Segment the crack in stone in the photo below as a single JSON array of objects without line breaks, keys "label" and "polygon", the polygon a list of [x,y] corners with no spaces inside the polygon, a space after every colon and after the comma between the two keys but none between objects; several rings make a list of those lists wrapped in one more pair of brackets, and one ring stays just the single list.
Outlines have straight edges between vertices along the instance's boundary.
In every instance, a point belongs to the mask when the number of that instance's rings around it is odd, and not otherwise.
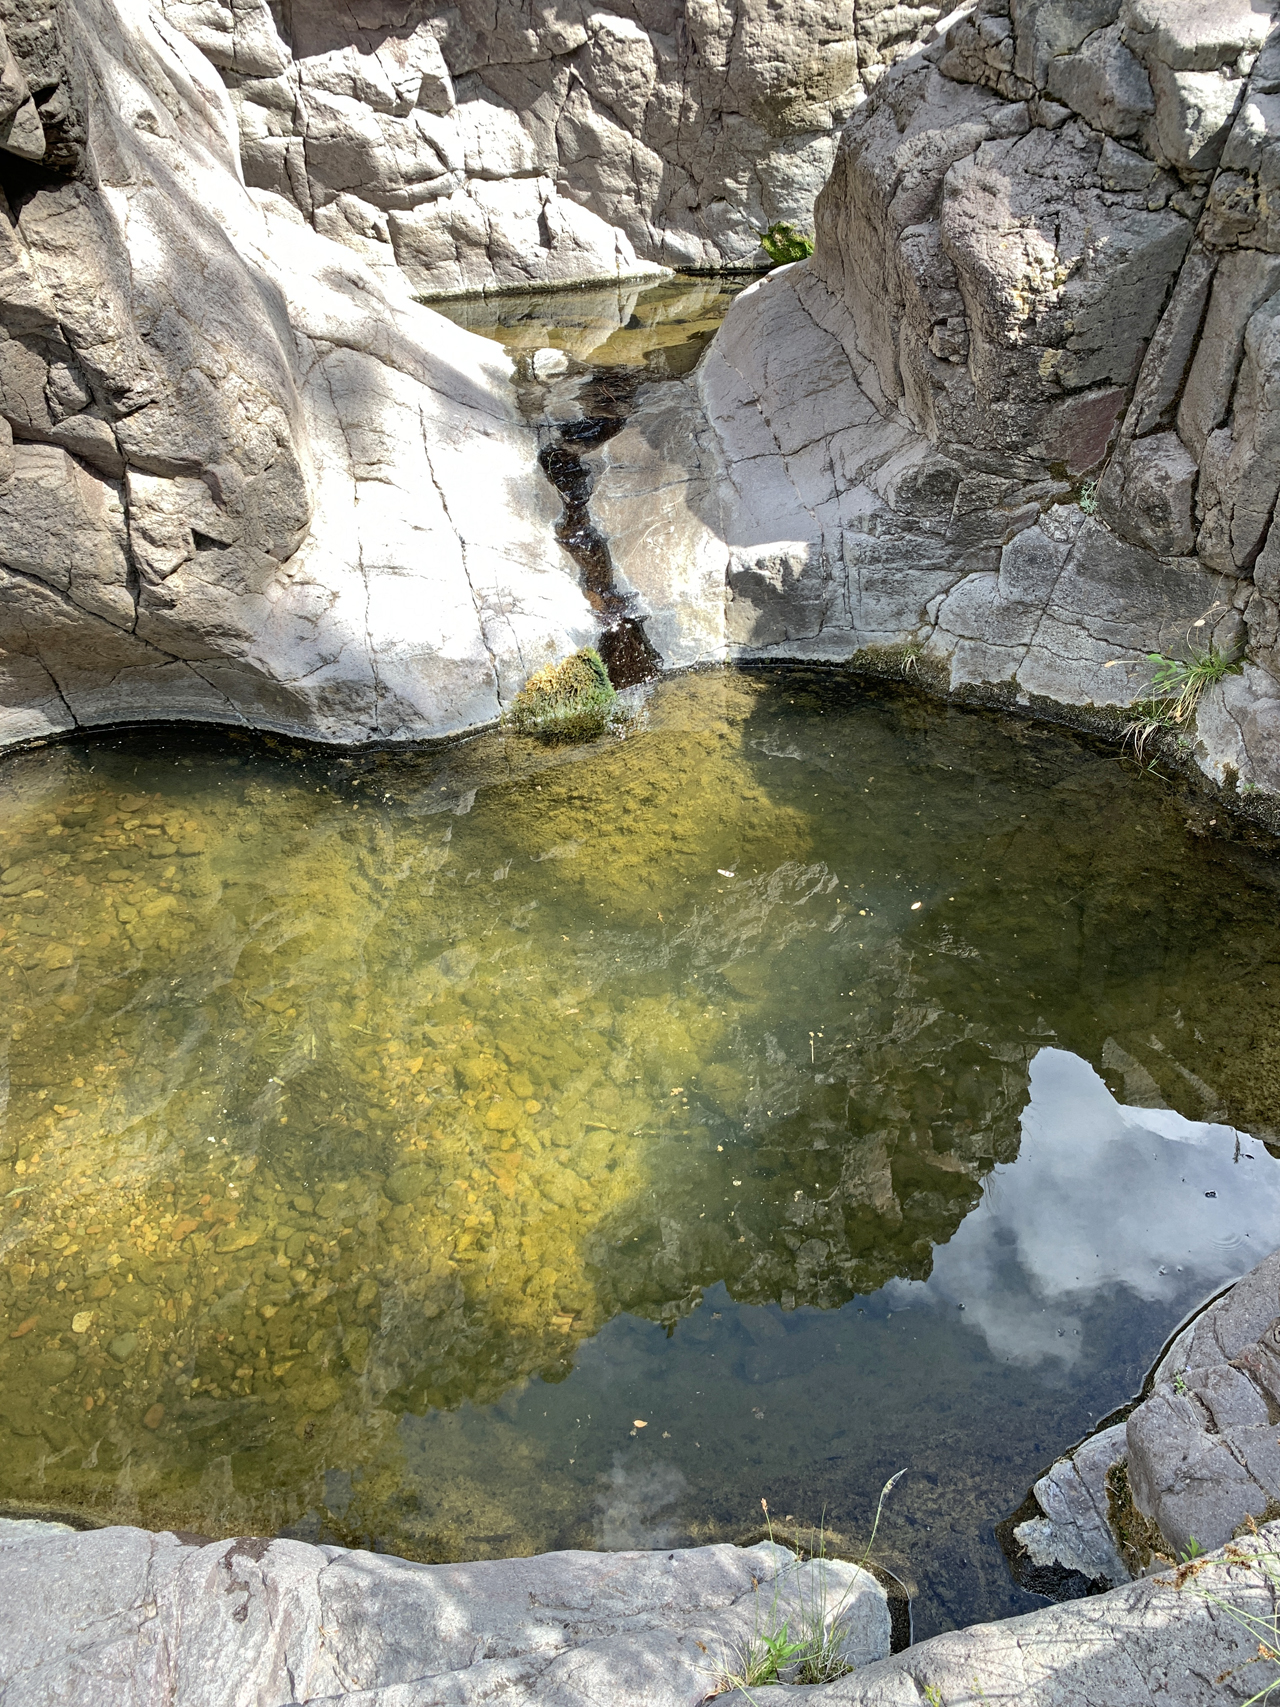
[{"label": "crack in stone", "polygon": [[420,407],[419,417],[422,434],[424,459],[446,520],[453,531],[459,547],[461,567],[468,586],[476,616],[479,637],[488,658],[493,679],[495,695],[500,711],[505,709],[502,693],[502,686],[497,657],[491,645],[485,625],[483,604],[478,595],[471,575],[466,542],[453,519],[448,501],[432,461],[427,419]]}]

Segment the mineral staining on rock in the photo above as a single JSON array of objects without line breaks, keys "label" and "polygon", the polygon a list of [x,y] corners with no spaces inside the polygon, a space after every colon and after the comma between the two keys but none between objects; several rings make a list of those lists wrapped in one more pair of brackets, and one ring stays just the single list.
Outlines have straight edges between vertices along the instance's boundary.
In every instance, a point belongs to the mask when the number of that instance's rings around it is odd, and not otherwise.
[{"label": "mineral staining on rock", "polygon": [[667,268],[758,265],[760,231],[780,220],[810,226],[812,202],[830,167],[839,126],[868,86],[939,17],[939,5],[833,4],[779,9],[756,0],[718,0],[700,7],[669,0],[644,9],[572,3],[535,15],[476,3],[373,7],[354,22],[348,8],[322,0],[290,13],[282,36],[265,1],[163,0],[164,15],[221,68],[237,116],[246,182],[283,198],[323,234],[355,250],[374,268],[398,270],[424,295],[647,277]]}]

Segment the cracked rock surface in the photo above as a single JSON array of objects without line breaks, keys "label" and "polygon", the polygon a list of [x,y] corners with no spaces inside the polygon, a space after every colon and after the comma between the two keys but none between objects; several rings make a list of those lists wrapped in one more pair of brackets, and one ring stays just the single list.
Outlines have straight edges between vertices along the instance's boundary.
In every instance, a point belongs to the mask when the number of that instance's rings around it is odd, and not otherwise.
[{"label": "cracked rock surface", "polygon": [[1020,1524],[1014,1534],[1028,1558],[1017,1565],[1029,1587],[1036,1587],[1034,1569],[1025,1575],[1025,1563],[1080,1575],[1094,1590],[1166,1568],[1190,1551],[1218,1548],[1273,1515],[1280,1500],[1280,1254],[1273,1253],[1200,1314],[1173,1340],[1154,1373],[1147,1394],[1124,1421],[1096,1433],[1052,1467],[1033,1489],[1041,1513]]},{"label": "cracked rock surface", "polygon": [[884,1591],[870,1574],[840,1561],[798,1563],[786,1549],[766,1543],[746,1550],[724,1545],[666,1552],[554,1553],[534,1558],[439,1566],[288,1540],[239,1540],[202,1544],[122,1526],[83,1534],[7,1532],[0,1527],[0,1692],[8,1707],[38,1707],[74,1699],[80,1707],[116,1707],[125,1700],[196,1707],[282,1707],[305,1700],[396,1707],[492,1702],[594,1707],[605,1700],[650,1707],[700,1702],[714,1691],[720,1670],[764,1618],[792,1619],[825,1588],[834,1615],[829,1622],[851,1664],[864,1666],[890,1652],[890,1613]]},{"label": "cracked rock surface", "polygon": [[813,202],[831,167],[839,125],[894,59],[926,33],[945,8],[926,0],[787,0],[503,0],[363,0],[158,0],[162,11],[223,72],[237,113],[246,181],[287,199],[320,231],[360,252],[375,267],[402,269],[419,293],[434,294],[645,276],[660,268],[756,265],[759,232],[778,219],[811,229]]},{"label": "cracked rock surface", "polygon": [[[313,1700],[371,1707],[428,1707],[485,1702],[563,1707],[696,1707],[715,1692],[722,1661],[767,1618],[794,1616],[804,1572],[781,1547],[708,1547],[667,1553],[562,1553],[468,1565],[432,1566],[288,1540],[199,1543],[122,1527],[81,1534],[51,1533],[43,1527],[0,1536],[0,1688],[11,1707],[45,1707],[73,1699],[84,1707],[114,1707],[121,1701],[275,1707]],[[1276,1668],[1258,1663],[1258,1630],[1274,1627],[1274,1593],[1261,1553],[1273,1569],[1280,1526],[1271,1525],[1186,1572],[1169,1572],[1089,1599],[932,1638],[889,1658],[889,1612],[880,1587],[858,1572],[840,1620],[852,1671],[831,1685],[752,1688],[749,1701],[822,1707],[917,1707],[922,1700],[1055,1707],[1224,1707],[1241,1699],[1241,1681],[1264,1684]],[[747,1707],[747,1694],[721,1694],[725,1707]]]},{"label": "cracked rock surface", "polygon": [[490,721],[536,663],[590,641],[596,625],[552,534],[555,499],[538,472],[501,351],[413,303],[398,277],[376,278],[351,251],[321,237],[280,197],[244,188],[231,98],[210,62],[163,18],[131,0],[0,3],[16,67],[36,36],[58,86],[37,111],[47,146],[36,174],[11,139],[0,160],[0,494],[0,743],[35,738],[74,728],[155,716],[237,722],[345,742],[444,734]]},{"label": "cracked rock surface", "polygon": [[1274,392],[1280,367],[1280,238],[1268,199],[1280,104],[1280,37],[1264,4],[1098,0],[1087,7],[1021,0],[980,0],[885,74],[846,124],[831,176],[817,203],[817,248],[812,260],[773,273],[737,298],[704,366],[680,386],[649,390],[627,428],[594,456],[593,515],[658,647],[670,662],[777,656],[843,659],[880,652],[907,658],[950,692],[1119,713],[1150,693],[1149,654],[1248,648],[1247,665],[1205,695],[1196,727],[1196,760],[1219,783],[1280,790],[1280,533],[1273,529],[1280,471]]}]

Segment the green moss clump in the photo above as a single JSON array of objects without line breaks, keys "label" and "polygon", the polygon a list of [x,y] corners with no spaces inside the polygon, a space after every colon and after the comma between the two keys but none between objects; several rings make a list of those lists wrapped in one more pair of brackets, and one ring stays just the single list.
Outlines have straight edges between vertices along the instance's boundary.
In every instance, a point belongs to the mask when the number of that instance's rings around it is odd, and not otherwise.
[{"label": "green moss clump", "polygon": [[604,733],[616,713],[617,696],[599,654],[592,648],[585,648],[570,657],[544,666],[529,678],[514,701],[506,721],[519,733],[537,735],[545,739],[565,742],[594,740]]},{"label": "green moss clump", "polygon": [[779,221],[773,224],[761,234],[761,244],[772,263],[776,266],[802,261],[814,253],[814,241],[812,237],[800,231],[788,222]]}]

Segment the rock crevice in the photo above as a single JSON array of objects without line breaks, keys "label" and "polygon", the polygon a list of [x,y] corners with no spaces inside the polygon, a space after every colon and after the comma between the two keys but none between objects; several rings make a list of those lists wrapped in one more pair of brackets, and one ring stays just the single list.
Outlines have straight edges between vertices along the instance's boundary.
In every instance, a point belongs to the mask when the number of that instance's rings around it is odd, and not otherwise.
[{"label": "rock crevice", "polygon": [[[1086,13],[1016,0],[982,0],[887,73],[846,124],[830,179],[817,201],[817,253],[740,295],[702,369],[679,388],[645,393],[631,424],[597,458],[595,510],[621,572],[680,662],[784,655],[842,660],[895,656],[952,692],[1012,703],[1079,708],[1116,723],[1151,691],[1150,653],[1249,660],[1205,697],[1196,732],[1195,758],[1218,783],[1272,791],[1280,784],[1277,702],[1280,589],[1268,548],[1280,477],[1270,426],[1277,254],[1264,187],[1280,33],[1252,6],[1105,4]],[[652,509],[663,514],[668,549],[659,560],[639,547]]]}]

